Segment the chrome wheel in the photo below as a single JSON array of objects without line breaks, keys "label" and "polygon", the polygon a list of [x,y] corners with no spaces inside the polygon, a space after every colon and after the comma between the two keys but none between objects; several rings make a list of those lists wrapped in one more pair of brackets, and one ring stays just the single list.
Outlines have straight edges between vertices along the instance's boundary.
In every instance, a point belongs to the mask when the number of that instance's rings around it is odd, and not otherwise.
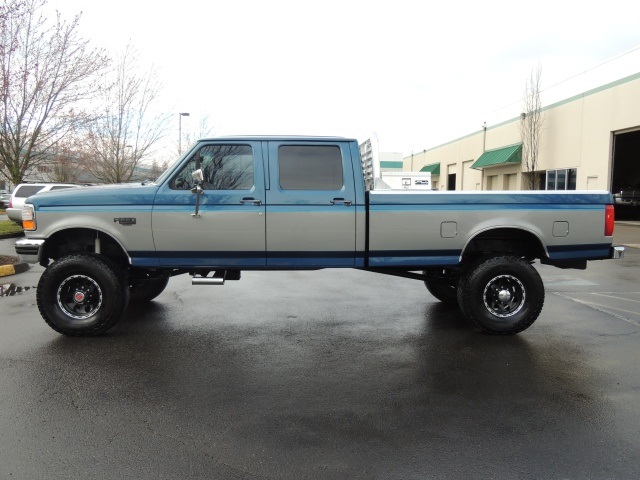
[{"label": "chrome wheel", "polygon": [[542,280],[535,268],[525,259],[509,255],[486,258],[480,258],[468,265],[461,279],[457,294],[460,307],[464,315],[482,332],[499,335],[511,335],[521,332],[534,323],[541,311],[545,295]]},{"label": "chrome wheel", "polygon": [[80,320],[84,320],[96,314],[99,310],[103,300],[102,290],[96,281],[89,277],[84,275],[74,275],[65,279],[60,285],[57,292],[57,302],[59,307],[70,317]]},{"label": "chrome wheel", "polygon": [[485,286],[483,295],[484,305],[491,314],[503,318],[515,315],[522,309],[525,304],[526,298],[525,288],[518,278],[511,275],[498,275],[490,280]]}]

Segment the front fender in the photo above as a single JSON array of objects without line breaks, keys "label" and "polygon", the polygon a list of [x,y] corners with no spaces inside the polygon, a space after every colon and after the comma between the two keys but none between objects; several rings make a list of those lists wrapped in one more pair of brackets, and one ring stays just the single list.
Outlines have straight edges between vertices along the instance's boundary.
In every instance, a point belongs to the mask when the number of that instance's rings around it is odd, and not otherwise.
[{"label": "front fender", "polygon": [[42,207],[36,212],[37,230],[29,233],[29,237],[35,239],[47,239],[63,231],[73,229],[93,230],[109,236],[119,245],[131,261],[131,252],[138,251],[154,251],[151,224],[151,207],[140,207],[114,206],[112,207],[76,207],[72,210],[68,209]]}]

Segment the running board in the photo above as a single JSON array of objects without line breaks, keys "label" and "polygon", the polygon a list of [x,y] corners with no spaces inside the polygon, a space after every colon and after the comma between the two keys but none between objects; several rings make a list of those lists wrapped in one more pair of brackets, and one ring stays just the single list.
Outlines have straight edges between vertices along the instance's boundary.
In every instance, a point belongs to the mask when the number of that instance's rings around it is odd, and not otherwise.
[{"label": "running board", "polygon": [[208,277],[204,276],[194,275],[192,278],[192,285],[224,285],[225,281],[225,276],[216,276]]},{"label": "running board", "polygon": [[239,280],[241,276],[241,271],[237,270],[220,270],[216,271],[210,276],[208,271],[200,273],[192,273],[192,285],[224,285],[226,280]]}]

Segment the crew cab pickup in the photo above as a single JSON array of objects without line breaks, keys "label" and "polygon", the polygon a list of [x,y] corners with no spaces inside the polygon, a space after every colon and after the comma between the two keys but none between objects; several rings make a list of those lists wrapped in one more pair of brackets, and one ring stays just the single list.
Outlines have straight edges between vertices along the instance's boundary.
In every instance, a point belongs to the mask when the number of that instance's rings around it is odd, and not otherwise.
[{"label": "crew cab pickup", "polygon": [[249,136],[202,139],[154,182],[85,188],[42,194],[28,198],[22,215],[26,238],[16,241],[16,251],[23,259],[46,266],[37,288],[37,305],[45,321],[57,332],[72,336],[98,335],[110,329],[125,315],[128,302],[147,302],[161,293],[172,275],[190,274],[194,285],[218,285],[240,279],[242,270],[274,270],[352,268],[421,280],[437,299],[457,305],[478,329],[491,334],[515,334],[529,327],[541,313],[545,290],[540,276],[532,264],[535,260],[563,268],[585,268],[587,261],[622,257],[623,248],[612,246],[614,219],[612,194],[605,192],[500,192],[366,191],[357,140],[333,137],[265,137]]}]

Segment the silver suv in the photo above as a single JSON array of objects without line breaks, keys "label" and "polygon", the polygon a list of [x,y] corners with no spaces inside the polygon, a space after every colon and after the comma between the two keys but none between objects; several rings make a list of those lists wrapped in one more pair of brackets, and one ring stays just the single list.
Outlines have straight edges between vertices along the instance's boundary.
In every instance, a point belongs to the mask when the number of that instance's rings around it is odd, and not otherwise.
[{"label": "silver suv", "polygon": [[8,207],[6,210],[7,216],[12,220],[18,223],[22,223],[22,211],[25,201],[29,196],[48,191],[77,187],[79,185],[60,183],[24,183],[16,186],[11,196]]}]

